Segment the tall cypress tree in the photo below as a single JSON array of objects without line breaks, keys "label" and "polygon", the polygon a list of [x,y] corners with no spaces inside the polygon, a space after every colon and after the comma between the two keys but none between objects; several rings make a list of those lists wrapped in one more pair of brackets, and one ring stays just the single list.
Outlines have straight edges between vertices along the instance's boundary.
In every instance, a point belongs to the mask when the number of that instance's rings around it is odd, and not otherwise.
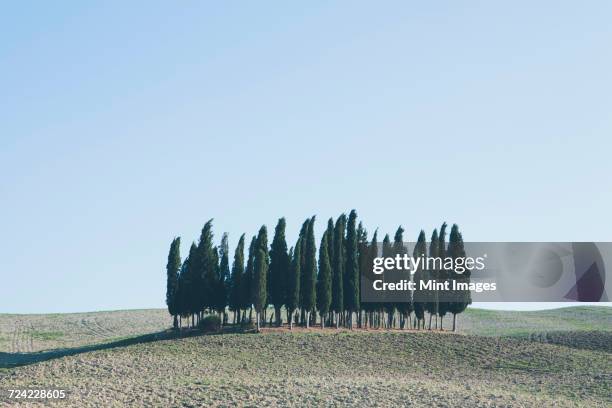
[{"label": "tall cypress tree", "polygon": [[[463,258],[462,265],[465,265],[466,252],[465,251],[463,239],[458,227],[457,224],[453,224],[449,238],[448,256],[454,260],[455,269],[450,272],[450,278],[458,283],[469,283],[470,279],[471,271],[466,268],[462,272],[456,265],[456,260]],[[453,315],[453,324],[452,328],[453,332],[457,330],[456,319],[457,315],[463,312],[471,302],[471,292],[468,290],[454,290],[452,294],[452,300],[449,304],[449,310]]]},{"label": "tall cypress tree", "polygon": [[242,234],[240,238],[234,254],[232,269],[229,286],[229,308],[234,314],[234,323],[241,322],[240,311],[242,307],[241,293],[244,275],[244,256],[245,234]]},{"label": "tall cypress tree", "polygon": [[295,250],[290,250],[291,259],[292,259],[290,271],[287,282],[287,287],[285,305],[287,313],[287,319],[291,330],[293,327],[293,318],[294,312],[299,305],[300,299],[301,269],[301,238],[299,238],[295,246]]},{"label": "tall cypress tree", "polygon": [[[382,243],[382,256],[385,258],[395,257],[394,249],[388,234],[385,234]],[[387,325],[390,329],[394,321],[395,309],[397,305],[395,302],[384,302],[383,307],[387,314]]]},{"label": "tall cypress tree", "polygon": [[328,251],[328,255],[330,262],[331,267],[332,265],[332,276],[333,274],[334,251],[334,240],[335,236],[334,231],[334,222],[332,216],[328,221],[327,227],[326,231],[327,231]]},{"label": "tall cypress tree", "polygon": [[[429,314],[429,325],[428,329],[432,330],[432,317],[437,315],[438,311],[439,294],[438,290],[433,289],[427,293],[427,302],[425,306],[426,310]],[[429,257],[434,260],[439,258],[439,238],[437,229],[434,229],[431,238],[429,249]],[[427,270],[428,279],[435,281],[437,284],[439,281],[439,272],[434,262]],[[437,323],[437,317],[436,318],[436,325]]]},{"label": "tall cypress tree", "polygon": [[199,299],[197,303],[197,312],[201,312],[206,309],[214,310],[218,303],[217,289],[218,275],[217,277],[218,265],[217,260],[214,256],[212,225],[213,220],[211,218],[203,227],[197,249],[197,254],[195,258],[195,266],[198,284],[196,285]]},{"label": "tall cypress tree", "polygon": [[349,312],[348,321],[350,330],[353,328],[353,312],[357,312],[360,308],[359,289],[359,267],[356,224],[357,213],[353,209],[349,215],[347,226],[346,245],[345,289],[344,297],[345,309]]},{"label": "tall cypress tree", "polygon": [[281,309],[285,301],[287,289],[287,279],[290,272],[290,259],[287,250],[287,245],[285,235],[286,222],[284,218],[280,218],[275,229],[275,234],[272,243],[270,253],[270,282],[269,286],[270,290],[269,296],[275,310],[276,325],[281,326],[282,322],[281,313]]},{"label": "tall cypress tree", "polygon": [[[440,301],[438,303],[438,315],[440,318],[440,330],[443,330],[443,318],[449,310],[449,304],[448,299],[451,294],[447,291],[440,291],[439,294]],[[447,255],[446,242],[446,231],[447,225],[445,221],[440,228],[438,253],[440,258],[444,261]],[[449,275],[447,271],[442,267],[438,272],[438,276],[439,282],[445,282],[449,280]]]},{"label": "tall cypress tree", "polygon": [[253,262],[253,274],[252,297],[252,301],[256,311],[257,330],[259,333],[261,315],[267,306],[267,279],[269,264],[269,258],[267,240],[267,229],[265,225],[260,228],[255,247],[255,256]]},{"label": "tall cypress tree", "polygon": [[319,255],[319,270],[317,284],[317,308],[318,308],[321,320],[321,327],[324,328],[325,320],[331,304],[331,274],[332,274],[330,261],[328,253],[328,231],[325,231],[321,241]]},{"label": "tall cypress tree", "polygon": [[187,265],[181,276],[184,277],[181,282],[184,294],[183,312],[185,317],[191,315],[191,324],[193,328],[195,325],[194,314],[198,312],[201,300],[200,295],[200,289],[201,277],[197,262],[199,260],[198,249],[195,243],[192,243],[189,253]]},{"label": "tall cypress tree", "polygon": [[[405,328],[406,322],[410,323],[410,317],[413,310],[413,306],[412,301],[411,294],[409,291],[404,302],[397,302],[396,307],[400,316],[400,328],[403,329]],[[404,230],[402,226],[399,226],[395,233],[393,247],[393,256],[407,254],[407,249],[404,244],[403,234]]]},{"label": "tall cypress tree", "polygon": [[343,213],[336,221],[334,229],[334,244],[332,268],[333,275],[332,278],[332,303],[331,308],[335,315],[336,327],[339,327],[340,315],[344,310],[344,282],[343,282],[345,263],[344,257],[345,251],[345,239],[344,235],[346,226],[346,217]]},{"label": "tall cypress tree", "polygon": [[[414,311],[417,321],[417,328],[424,328],[424,314],[427,301],[424,290],[421,289],[421,284],[425,279],[424,269],[422,263],[416,270],[413,277],[413,280],[415,284],[415,290],[413,296]],[[413,253],[413,258],[422,258],[424,263],[427,253],[427,248],[425,232],[421,230],[416,243]]]},{"label": "tall cypress tree", "polygon": [[170,247],[166,269],[167,271],[167,279],[166,302],[169,313],[173,318],[173,328],[178,328],[177,310],[178,280],[181,266],[180,249],[180,237],[176,237],[172,242]]},{"label": "tall cypress tree", "polygon": [[217,293],[216,294],[216,305],[215,309],[222,315],[222,322],[225,323],[226,319],[226,308],[228,300],[228,287],[230,275],[229,262],[229,253],[228,234],[224,232],[219,249],[219,261],[218,278],[216,282]]},{"label": "tall cypress tree", "polygon": [[[368,235],[367,231],[360,221],[357,228],[357,240],[358,258],[357,279],[356,283],[359,295],[358,295],[361,301],[360,293],[361,295],[361,285],[362,273],[364,272],[363,268],[370,268],[366,265],[371,265],[373,264],[368,262],[369,254],[370,254],[368,240]],[[361,328],[363,323],[363,315],[364,305],[360,302],[358,314],[358,327]]]},{"label": "tall cypress tree", "polygon": [[316,251],[316,245],[314,235],[314,227],[315,217],[313,216],[309,221],[306,232],[306,243],[301,245],[305,251],[304,260],[304,268],[302,271],[302,282],[300,286],[301,301],[300,306],[305,313],[306,325],[307,329],[309,326],[311,313],[314,309],[316,305],[316,284],[317,274]]},{"label": "tall cypress tree", "polygon": [[[253,236],[250,242],[246,268],[244,277],[243,282],[242,294],[243,304],[243,309],[252,308],[253,304],[252,299],[254,276],[254,261],[255,255],[257,248],[257,237]],[[251,316],[249,314],[249,320],[251,320]]]},{"label": "tall cypress tree", "polygon": [[[373,279],[374,277],[372,270],[373,263],[375,258],[378,257],[378,245],[377,236],[378,230],[376,229],[369,244],[367,248],[368,253],[367,258],[363,265],[367,269],[366,272],[369,280]],[[375,327],[374,320],[374,312],[379,312],[383,305],[379,302],[366,302],[361,304],[366,313],[366,328],[369,322],[370,327]]]}]

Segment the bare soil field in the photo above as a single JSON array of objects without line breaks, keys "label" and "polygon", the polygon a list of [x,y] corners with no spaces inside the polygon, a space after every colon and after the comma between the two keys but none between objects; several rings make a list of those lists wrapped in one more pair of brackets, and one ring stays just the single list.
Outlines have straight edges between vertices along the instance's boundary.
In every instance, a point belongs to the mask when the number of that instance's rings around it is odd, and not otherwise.
[{"label": "bare soil field", "polygon": [[[54,317],[14,315],[0,315],[3,339],[0,360],[0,382],[3,388],[62,387],[70,392],[64,401],[45,401],[46,405],[83,407],[118,406],[338,406],[544,407],[609,407],[612,403],[612,355],[610,351],[610,308],[572,308],[546,312],[530,312],[510,325],[504,312],[472,311],[461,317],[462,333],[343,330],[267,330],[260,334],[240,333],[209,334],[178,338],[165,330],[171,321],[163,311],[139,311],[109,312]],[[499,336],[479,332],[483,319],[497,324]],[[539,333],[531,328],[532,321],[563,320],[565,325],[545,324]],[[130,313],[142,316],[142,327],[129,319]],[[28,405],[43,404],[31,400]],[[106,317],[93,322],[104,313]]]}]

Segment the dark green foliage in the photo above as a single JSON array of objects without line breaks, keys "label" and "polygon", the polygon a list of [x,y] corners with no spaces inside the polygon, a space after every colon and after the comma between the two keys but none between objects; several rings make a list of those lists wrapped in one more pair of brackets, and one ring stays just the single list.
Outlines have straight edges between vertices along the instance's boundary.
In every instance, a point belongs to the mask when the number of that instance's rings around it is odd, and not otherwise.
[{"label": "dark green foliage", "polygon": [[228,287],[230,275],[229,262],[229,252],[228,237],[227,233],[223,233],[221,244],[218,249],[219,256],[218,277],[215,283],[215,309],[220,313],[224,313],[227,305],[228,297]]},{"label": "dark green foliage", "polygon": [[301,238],[299,238],[297,242],[294,250],[290,251],[292,254],[292,259],[290,273],[287,282],[287,288],[285,304],[286,309],[291,313],[299,306],[300,294],[301,272]]},{"label": "dark green foliage", "polygon": [[243,308],[246,301],[242,299],[243,293],[243,286],[246,281],[244,276],[245,272],[244,263],[244,256],[245,234],[242,233],[235,251],[229,287],[229,308],[234,312]]},{"label": "dark green foliage", "polygon": [[267,292],[267,285],[266,281],[267,277],[267,267],[265,259],[266,257],[264,252],[262,249],[258,249],[255,254],[254,263],[253,290],[253,303],[255,310],[261,314],[266,306]]},{"label": "dark green foliage", "polygon": [[[455,259],[461,258],[465,258],[466,254],[464,246],[464,241],[457,225],[453,224],[449,238],[448,257]],[[471,302],[471,293],[469,290],[465,291],[458,291],[460,290],[452,292],[452,300],[448,306],[448,311],[454,315],[453,330],[455,329],[455,319],[456,315],[463,312]],[[463,283],[469,283],[470,279],[471,271],[468,269],[462,272],[457,269],[450,273],[450,279]]]},{"label": "dark green foliage", "polygon": [[[427,295],[427,302],[425,306],[426,311],[431,314],[436,315],[438,311],[439,294],[437,290],[431,290]],[[437,229],[434,229],[431,238],[429,249],[429,258],[439,258],[439,240],[438,233]],[[427,275],[429,279],[439,282],[439,270],[436,268],[432,268],[427,270]]]},{"label": "dark green foliage", "polygon": [[[440,228],[438,254],[440,258],[444,259],[446,256],[446,231],[447,225],[445,221]],[[438,302],[438,315],[441,317],[445,316],[448,311],[449,307],[449,303],[446,301],[449,295],[447,291],[439,292],[439,297],[445,301]],[[449,275],[446,270],[442,269],[438,271],[438,281],[443,282],[448,281]]]},{"label": "dark green foliage", "polygon": [[[415,285],[415,290],[413,296],[414,311],[417,319],[420,321],[424,319],[425,306],[427,301],[426,294],[420,287],[420,282],[426,280],[425,271],[421,265],[415,272],[413,278]],[[427,248],[425,232],[421,230],[416,243],[413,253],[413,258],[423,258],[427,256]]]},{"label": "dark green foliage", "polygon": [[314,227],[315,217],[313,216],[308,223],[306,231],[305,244],[302,243],[303,250],[305,251],[305,255],[303,255],[304,263],[304,268],[302,271],[302,279],[300,287],[300,306],[304,311],[309,312],[315,308],[316,304],[316,279],[317,273],[316,250],[316,245],[314,235]]},{"label": "dark green foliage", "polygon": [[330,308],[331,302],[331,276],[332,274],[330,261],[328,253],[328,231],[325,231],[321,241],[319,255],[319,271],[317,283],[317,307],[322,320],[323,321]]},{"label": "dark green foliage", "polygon": [[244,302],[242,309],[250,308],[253,304],[252,299],[254,275],[254,261],[255,255],[257,248],[257,240],[256,236],[253,236],[250,242],[246,268],[243,283],[244,281],[242,298]]},{"label": "dark green foliage", "polygon": [[198,250],[196,244],[193,242],[190,248],[188,259],[184,262],[184,267],[181,273],[181,280],[180,285],[183,290],[181,291],[185,297],[182,303],[182,316],[190,315],[198,312],[200,302],[199,291],[201,279],[198,268],[193,265],[198,259]]},{"label": "dark green foliage", "polygon": [[358,243],[356,227],[356,222],[357,214],[355,210],[352,210],[349,215],[347,226],[346,241],[346,256],[345,279],[344,306],[346,310],[351,312],[358,311],[360,307],[359,288],[359,262]]},{"label": "dark green foliage", "polygon": [[343,281],[345,264],[344,258],[345,248],[345,239],[344,235],[346,226],[346,217],[343,213],[336,221],[334,229],[334,246],[332,264],[332,270],[333,274],[332,279],[332,302],[331,309],[338,314],[344,310],[344,285]]},{"label": "dark green foliage", "polygon": [[269,279],[270,277],[269,287],[270,291],[269,296],[271,304],[275,306],[275,314],[277,319],[277,323],[280,323],[280,310],[285,302],[287,287],[287,280],[291,262],[289,258],[285,234],[286,223],[284,217],[278,220],[270,252],[270,268]]},{"label": "dark green foliage", "polygon": [[167,271],[167,279],[166,302],[168,309],[170,315],[175,316],[178,314],[177,305],[177,298],[179,274],[181,266],[180,247],[180,237],[176,237],[172,242],[170,247],[166,269]]},{"label": "dark green foliage", "polygon": [[327,230],[328,251],[329,261],[330,259],[330,264],[332,267],[332,274],[333,276],[333,272],[334,250],[334,225],[333,218],[330,217],[328,221],[327,227],[326,232]]},{"label": "dark green foliage", "polygon": [[[403,236],[404,230],[402,226],[399,226],[395,233],[394,238],[392,253],[394,255],[403,255],[408,253],[407,249],[404,244],[404,240]],[[413,310],[413,305],[410,293],[406,293],[407,298],[405,302],[398,302],[396,305],[397,311],[405,317],[411,314]]]},{"label": "dark green foliage", "polygon": [[222,322],[219,316],[215,315],[210,315],[201,320],[198,325],[201,330],[206,333],[211,332],[216,332],[220,330],[222,325]]},{"label": "dark green foliage", "polygon": [[253,268],[252,295],[252,302],[257,312],[261,313],[267,306],[267,282],[269,263],[269,259],[267,233],[267,229],[265,225],[260,228],[256,241],[254,251]]},{"label": "dark green foliage", "polygon": [[[386,258],[394,256],[394,250],[389,235],[385,234],[382,244],[382,256]],[[392,302],[385,302],[383,305],[385,311],[391,316],[395,313],[396,303]]]},{"label": "dark green foliage", "polygon": [[218,257],[215,249],[213,245],[212,218],[203,227],[197,249],[197,253],[194,259],[194,264],[192,264],[196,271],[198,284],[198,299],[194,313],[207,309],[214,309],[219,302],[216,296],[216,290],[218,286]]}]

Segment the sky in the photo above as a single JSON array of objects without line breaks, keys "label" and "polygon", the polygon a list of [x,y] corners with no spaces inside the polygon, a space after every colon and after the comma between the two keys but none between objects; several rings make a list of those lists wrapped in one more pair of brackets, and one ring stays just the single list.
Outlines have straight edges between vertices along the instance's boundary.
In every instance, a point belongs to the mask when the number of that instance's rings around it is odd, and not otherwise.
[{"label": "sky", "polygon": [[484,1],[399,2],[323,1],[295,2],[207,2],[185,1],[23,2],[0,4],[0,270],[3,280],[0,313],[65,312],[164,307],[166,258],[172,238],[181,236],[183,256],[207,220],[213,217],[216,240],[227,231],[232,249],[243,232],[249,237],[264,223],[271,233],[279,217],[286,216],[289,245],[293,244],[303,219],[317,214],[317,238],[327,219],[355,208],[368,230],[393,233],[400,223],[411,240],[424,228],[428,235],[444,221],[460,225],[465,241],[611,241],[612,107],[612,3],[605,1],[488,2]]}]

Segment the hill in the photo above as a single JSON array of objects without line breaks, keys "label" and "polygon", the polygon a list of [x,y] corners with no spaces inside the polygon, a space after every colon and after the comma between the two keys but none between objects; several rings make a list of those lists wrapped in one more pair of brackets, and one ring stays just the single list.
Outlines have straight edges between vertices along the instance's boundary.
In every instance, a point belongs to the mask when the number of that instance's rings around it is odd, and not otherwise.
[{"label": "hill", "polygon": [[51,384],[63,387],[71,393],[63,405],[76,406],[142,405],[151,406],[192,406],[239,405],[262,406],[311,405],[430,406],[539,406],[611,406],[611,308],[580,307],[538,312],[495,312],[470,309],[461,320],[463,333],[313,330],[309,332],[269,331],[263,334],[237,334],[207,335],[177,338],[165,330],[171,322],[163,310],[147,310],[58,315],[0,315],[2,341],[0,383],[16,387],[47,387]]}]

